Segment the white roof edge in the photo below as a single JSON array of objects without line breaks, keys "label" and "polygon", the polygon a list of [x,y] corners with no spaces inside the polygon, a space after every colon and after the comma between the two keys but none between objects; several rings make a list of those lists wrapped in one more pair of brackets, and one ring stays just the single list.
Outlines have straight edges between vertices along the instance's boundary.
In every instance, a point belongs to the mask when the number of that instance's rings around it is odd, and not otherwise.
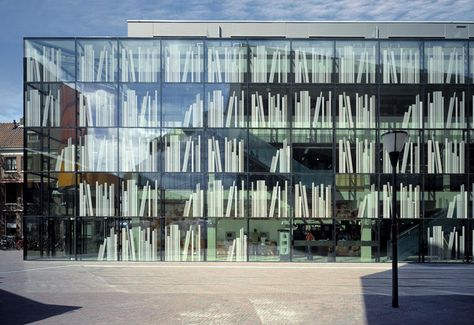
[{"label": "white roof edge", "polygon": [[135,19],[129,19],[126,23],[161,23],[159,22],[168,23],[345,23],[378,24],[382,23],[399,24],[415,23],[418,24],[474,24],[474,21],[286,21],[264,20],[157,20]]}]

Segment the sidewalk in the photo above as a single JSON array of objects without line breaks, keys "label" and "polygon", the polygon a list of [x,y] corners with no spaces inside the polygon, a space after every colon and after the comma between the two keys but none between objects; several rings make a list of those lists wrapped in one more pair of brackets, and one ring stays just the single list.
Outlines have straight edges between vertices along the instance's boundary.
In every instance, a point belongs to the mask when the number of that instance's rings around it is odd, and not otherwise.
[{"label": "sidewalk", "polygon": [[449,324],[473,324],[474,290],[474,265],[411,265],[400,264],[400,309],[391,309],[391,264],[314,264],[290,263],[123,263],[44,261],[22,261],[20,251],[1,251],[0,256],[0,312],[2,324],[19,324],[36,321],[46,324],[98,324],[111,323],[200,324]]}]

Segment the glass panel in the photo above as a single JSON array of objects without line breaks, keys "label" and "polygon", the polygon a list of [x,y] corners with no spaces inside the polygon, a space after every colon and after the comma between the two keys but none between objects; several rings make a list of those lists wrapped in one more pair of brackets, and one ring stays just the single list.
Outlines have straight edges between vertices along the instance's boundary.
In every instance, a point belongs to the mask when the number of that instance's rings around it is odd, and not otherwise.
[{"label": "glass panel", "polygon": [[376,98],[377,90],[372,87],[345,87],[346,91],[338,94],[337,101],[338,108],[336,114],[337,128],[376,128],[377,99]]},{"label": "glass panel", "polygon": [[46,82],[71,81],[75,81],[75,44],[74,39],[66,40],[54,40],[38,39],[36,40],[25,40],[25,76],[27,82]]},{"label": "glass panel", "polygon": [[[416,219],[421,218],[422,214],[422,187],[421,189],[422,179],[420,175],[411,175],[397,175],[396,192],[396,205],[397,216],[401,219]],[[391,175],[382,175],[381,180],[381,190],[378,194],[382,204],[381,217],[386,219],[390,219],[392,214],[393,180]]]},{"label": "glass panel", "polygon": [[120,87],[120,112],[119,122],[121,126],[130,127],[159,127],[161,118],[160,101],[159,87],[155,85],[131,84],[127,84]]},{"label": "glass panel", "polygon": [[336,228],[336,238],[337,242],[336,247],[336,262],[374,262],[378,251],[377,228],[377,221],[373,220],[363,219],[361,220],[351,220],[337,221]]},{"label": "glass panel", "polygon": [[472,83],[474,83],[474,42],[470,42],[469,45],[469,50],[470,64],[471,82]]},{"label": "glass panel", "polygon": [[247,47],[246,42],[238,41],[209,41],[206,43],[207,47],[207,81],[212,83],[216,82],[219,83],[223,82],[228,83],[242,83],[245,81],[245,77],[247,70]]},{"label": "glass panel", "polygon": [[294,219],[325,218],[331,218],[333,214],[332,212],[333,208],[333,175],[330,173],[313,173],[309,174],[294,174],[294,207]]},{"label": "glass panel", "polygon": [[150,82],[157,83],[160,79],[160,40],[120,40],[120,81],[125,82]]},{"label": "glass panel", "polygon": [[206,102],[207,126],[209,128],[220,128],[224,127],[229,128],[242,128],[247,126],[247,118],[244,110],[246,98],[244,89],[246,88],[239,84],[234,84],[230,85],[206,85]]},{"label": "glass panel", "polygon": [[[85,217],[112,217],[118,215],[119,195],[118,179],[114,174],[94,173],[84,173],[79,175],[78,194],[78,216]],[[126,205],[127,201],[122,204]]]},{"label": "glass panel", "polygon": [[467,251],[468,237],[468,227],[467,220],[427,219],[425,227],[427,243],[425,260],[432,262],[464,262]]},{"label": "glass panel", "polygon": [[201,82],[203,79],[203,70],[204,64],[203,60],[204,56],[204,45],[203,41],[178,41],[162,41],[163,50],[164,82]]},{"label": "glass panel", "polygon": [[332,148],[333,142],[333,134],[332,130],[306,130],[302,129],[298,130],[292,130],[293,152],[293,159],[292,163],[294,172],[303,173],[312,173],[313,170],[332,172],[334,166],[333,161],[333,152]]},{"label": "glass panel", "polygon": [[425,178],[423,197],[425,213],[425,218],[430,218],[465,219],[469,217],[468,204],[469,187],[464,176],[458,175],[437,175]]},{"label": "glass panel", "polygon": [[54,171],[59,172],[61,171],[70,172],[75,170],[76,156],[75,145],[76,133],[76,129],[49,129],[43,128],[41,129],[27,129],[26,134],[27,168],[28,171]]},{"label": "glass panel", "polygon": [[249,170],[253,172],[287,173],[289,173],[291,169],[291,163],[290,134],[290,130],[266,129],[251,129],[249,135]]},{"label": "glass panel", "polygon": [[183,173],[184,174],[164,173],[162,177],[164,205],[164,215],[166,218],[179,217],[204,217],[206,214],[204,192],[205,192],[207,183],[204,177],[200,175]]},{"label": "glass panel", "polygon": [[248,134],[247,130],[233,129],[207,129],[207,153],[203,161],[207,161],[207,172],[228,173],[230,172],[241,173],[245,171],[246,160],[247,156],[245,154],[248,149],[245,144],[248,142]]},{"label": "glass panel", "polygon": [[311,261],[320,262],[334,262],[334,244],[333,235],[333,219],[315,219],[307,220],[295,219],[293,227],[293,236],[292,261],[297,262]]},{"label": "glass panel", "polygon": [[443,173],[448,174],[462,174],[466,172],[466,136],[462,130],[437,130],[435,131],[425,131],[424,137],[425,137],[426,148],[425,159],[428,174],[439,174]]},{"label": "glass panel", "polygon": [[449,42],[434,41],[432,42],[425,42],[425,68],[427,72],[427,83],[432,84],[437,83],[441,84],[444,83],[448,84],[453,83],[457,84],[461,83],[465,83],[465,78],[467,74],[467,43],[451,41]]},{"label": "glass panel", "polygon": [[78,169],[81,171],[106,171],[110,172],[117,171],[118,167],[118,150],[117,129],[111,128],[91,128],[87,129],[79,129],[79,135],[78,152],[79,160]]},{"label": "glass panel", "polygon": [[83,127],[109,127],[117,125],[117,86],[114,84],[80,84],[78,87],[78,126]]},{"label": "glass panel", "polygon": [[421,51],[422,43],[415,41],[382,41],[380,44],[380,52],[382,68],[382,82],[385,84],[420,84]]},{"label": "glass panel", "polygon": [[289,99],[287,87],[269,87],[253,86],[250,90],[250,102],[247,108],[247,114],[249,121],[249,126],[253,128],[284,128],[289,127],[288,119],[289,107]]},{"label": "glass panel", "polygon": [[25,99],[25,127],[60,127],[75,126],[76,120],[76,92],[73,84],[30,84],[26,86]]},{"label": "glass panel", "polygon": [[210,218],[209,221],[207,231],[208,238],[207,255],[207,261],[224,261],[233,262],[231,261],[243,262],[247,262],[248,242],[247,220],[230,218]]},{"label": "glass panel", "polygon": [[247,199],[246,182],[246,176],[242,175],[219,175],[209,174],[207,186],[207,217],[227,217],[242,218],[247,216],[247,212],[246,203]]},{"label": "glass panel", "polygon": [[159,161],[160,155],[159,151],[161,148],[161,133],[159,129],[158,130],[139,128],[119,128],[119,143],[120,157],[124,157],[120,161],[120,171],[131,172],[156,172],[160,171]]},{"label": "glass panel", "polygon": [[26,255],[26,259],[57,259],[68,260],[74,258],[74,248],[75,244],[74,227],[74,219],[50,219],[39,217],[25,217]]},{"label": "glass panel", "polygon": [[311,88],[309,91],[307,87],[297,87],[293,95],[292,104],[294,102],[292,116],[292,128],[328,128],[332,129],[333,125],[333,115],[332,100],[334,95],[332,89],[332,88]]},{"label": "glass panel", "polygon": [[285,41],[249,41],[250,53],[250,59],[251,83],[287,83],[290,69],[290,43]]},{"label": "glass panel", "polygon": [[351,130],[337,130],[336,133],[337,159],[337,167],[336,171],[339,173],[375,173],[376,161],[376,130]]},{"label": "glass panel", "polygon": [[294,82],[297,83],[331,83],[332,81],[334,46],[334,41],[294,41],[292,44],[293,60]]},{"label": "glass panel", "polygon": [[165,229],[164,234],[164,261],[204,261],[205,259],[207,242],[207,232],[206,221],[203,219],[176,218],[170,219],[166,218],[164,222]]},{"label": "glass panel", "polygon": [[161,223],[160,219],[144,218],[130,218],[121,221],[120,237],[121,245],[121,261],[160,261],[162,251],[161,247],[162,237]]},{"label": "glass panel", "polygon": [[[398,257],[398,261],[413,262],[421,262],[421,252],[420,247],[422,246],[423,236],[423,227],[422,220],[410,219],[398,220],[398,239],[397,243]],[[382,220],[380,223],[380,262],[392,262],[391,228],[391,220]]]},{"label": "glass panel", "polygon": [[426,92],[427,114],[425,122],[425,128],[438,128],[442,129],[467,128],[467,114],[468,102],[466,102],[466,96],[467,90],[465,87],[453,86],[444,86],[442,87],[427,87]]},{"label": "glass panel", "polygon": [[162,101],[163,109],[163,126],[168,127],[203,127],[204,123],[203,110],[204,110],[203,95],[203,87],[196,85],[165,85],[163,88],[163,97]]},{"label": "glass panel", "polygon": [[204,142],[204,136],[202,131],[181,129],[164,129],[162,136],[163,140],[161,152],[163,156],[163,172],[203,172],[206,168],[204,160],[200,158],[203,156]]},{"label": "glass panel", "polygon": [[364,83],[376,83],[376,71],[377,57],[376,52],[377,42],[369,41],[358,41],[352,40],[350,41],[336,41],[336,69],[338,76],[339,83],[355,83],[359,84]]},{"label": "glass panel", "polygon": [[409,86],[402,85],[398,86],[381,86],[380,91],[380,128],[389,129],[406,129],[417,128],[421,129],[423,126],[424,115],[426,110],[426,104],[423,103],[424,98],[422,89],[418,86],[413,85]]},{"label": "glass panel", "polygon": [[77,47],[78,81],[91,82],[112,82],[117,80],[117,72],[118,68],[117,63],[117,40],[107,39],[101,40],[95,39],[97,40],[81,40],[77,41]]},{"label": "glass panel", "polygon": [[250,246],[249,253],[249,261],[289,261],[290,251],[290,219],[276,219],[270,220],[260,219],[256,220],[252,219],[249,223],[250,238],[249,242]]},{"label": "glass panel", "polygon": [[160,174],[156,173],[126,173],[118,180],[120,186],[120,190],[116,198],[120,200],[121,205],[120,208],[121,216],[126,217],[161,217],[161,190],[160,186],[161,180]]},{"label": "glass panel", "polygon": [[336,218],[343,219],[380,218],[379,203],[378,199],[381,194],[377,190],[377,179],[376,175],[356,175],[346,174],[344,175],[336,175],[336,189],[335,193],[336,205]]},{"label": "glass panel", "polygon": [[97,260],[118,261],[119,259],[120,239],[120,232],[118,231],[120,223],[120,219],[112,218],[77,218],[77,260]]},{"label": "glass panel", "polygon": [[290,191],[291,179],[287,178],[286,175],[252,175],[250,178],[249,192],[250,206],[250,218],[289,218],[290,209],[289,201],[291,193]]},{"label": "glass panel", "polygon": [[[423,159],[421,161],[422,135],[422,131],[414,130],[407,130],[408,135],[408,139],[406,142],[402,152],[400,154],[396,169],[397,174],[412,174],[416,173],[418,174],[422,172],[424,167]],[[380,161],[382,165],[381,169],[383,173],[392,173],[392,166],[390,161],[390,157],[388,151],[383,148],[382,140],[381,142],[382,148],[381,158]],[[381,138],[387,130],[380,130],[381,134],[380,133]]]}]

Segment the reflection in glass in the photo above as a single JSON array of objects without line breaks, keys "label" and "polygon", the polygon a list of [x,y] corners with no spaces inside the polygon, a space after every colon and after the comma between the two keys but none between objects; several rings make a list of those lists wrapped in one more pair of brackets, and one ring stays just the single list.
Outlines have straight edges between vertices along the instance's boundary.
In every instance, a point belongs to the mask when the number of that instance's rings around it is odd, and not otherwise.
[{"label": "reflection in glass", "polygon": [[293,58],[294,83],[330,83],[333,69],[333,41],[312,41],[310,42],[296,41],[292,43],[293,54]]},{"label": "reflection in glass", "polygon": [[122,85],[120,89],[120,125],[127,127],[160,127],[160,114],[159,107],[160,99],[158,91],[158,87],[145,85],[128,84],[126,85]]},{"label": "reflection in glass", "polygon": [[117,171],[118,166],[117,161],[118,148],[117,129],[113,128],[108,129],[106,128],[91,128],[87,129],[81,129],[80,132],[79,141],[77,150],[79,154],[79,170],[84,171]]},{"label": "reflection in glass", "polygon": [[117,89],[115,84],[83,84],[79,86],[78,109],[79,120],[77,124],[81,127],[109,127],[117,125],[117,108],[116,97]]},{"label": "reflection in glass", "polygon": [[249,42],[250,50],[250,60],[251,82],[254,83],[287,83],[288,81],[289,68],[290,46],[289,42],[279,41],[261,41],[257,42]]},{"label": "reflection in glass", "polygon": [[46,82],[69,81],[74,81],[75,77],[75,43],[73,39],[67,40],[58,40],[37,39],[33,40],[25,40],[25,70],[27,82]]},{"label": "reflection in glass", "polygon": [[121,221],[120,235],[121,261],[157,261],[161,260],[160,251],[161,253],[161,238],[160,219],[145,219],[132,218]]},{"label": "reflection in glass", "polygon": [[165,82],[202,82],[204,51],[203,46],[203,41],[163,41],[163,61]]},{"label": "reflection in glass", "polygon": [[203,114],[204,108],[202,88],[201,86],[193,85],[165,85],[163,88],[163,97],[162,101],[163,109],[163,126],[168,127],[181,127],[185,128],[190,127],[204,127],[204,119]]},{"label": "reflection in glass", "polygon": [[199,219],[184,219],[165,219],[164,256],[164,261],[203,261],[205,254],[207,237],[206,230],[206,221]]},{"label": "reflection in glass", "polygon": [[78,81],[91,82],[112,82],[116,80],[117,70],[118,70],[117,63],[117,41],[113,40],[100,40],[81,40],[77,42],[77,47]]},{"label": "reflection in glass", "polygon": [[57,127],[74,126],[76,122],[76,92],[72,84],[54,84],[28,84],[25,95],[25,126],[30,127]]},{"label": "reflection in glass", "polygon": [[224,42],[215,42],[209,41],[207,44],[207,82],[215,83],[219,83],[223,82],[228,83],[243,83],[247,68],[247,47],[245,43],[240,41]]},{"label": "reflection in glass", "polygon": [[178,129],[169,129],[167,130],[163,130],[163,144],[162,153],[164,156],[164,172],[199,172],[204,171],[205,166],[201,166],[205,161],[201,159],[202,155],[203,137],[202,132],[199,131]]},{"label": "reflection in glass", "polygon": [[435,42],[425,42],[425,67],[427,71],[427,82],[430,84],[438,83],[439,84],[459,84],[465,83],[465,78],[467,70],[467,43],[463,42],[443,42],[437,41]]},{"label": "reflection in glass", "polygon": [[120,171],[131,172],[155,172],[159,171],[159,151],[161,147],[161,134],[159,130],[139,128],[119,128],[119,144],[120,156],[124,158],[120,160]]},{"label": "reflection in glass", "polygon": [[370,41],[336,41],[336,55],[337,53],[336,63],[339,79],[339,83],[355,83],[359,84],[364,83],[376,83],[376,62],[377,58],[376,53],[376,49],[377,43]]},{"label": "reflection in glass", "polygon": [[240,85],[227,85],[223,86],[208,85],[206,88],[206,93],[207,99],[206,101],[207,127],[212,128],[220,128],[224,127],[229,128],[239,128],[246,127],[247,118],[244,113],[245,101],[245,93]]},{"label": "reflection in glass", "polygon": [[170,173],[162,174],[163,194],[164,200],[163,205],[165,210],[163,212],[164,216],[169,217],[205,217],[205,201],[204,194],[207,184],[203,176],[199,175],[186,173],[180,174]]},{"label": "reflection in glass", "polygon": [[160,42],[155,40],[122,40],[120,43],[120,80],[123,82],[159,82],[160,60]]},{"label": "reflection in glass", "polygon": [[420,62],[422,57],[420,49],[422,42],[406,41],[401,42],[399,41],[380,42],[380,54],[382,61],[382,82],[385,84],[416,84],[420,83]]}]

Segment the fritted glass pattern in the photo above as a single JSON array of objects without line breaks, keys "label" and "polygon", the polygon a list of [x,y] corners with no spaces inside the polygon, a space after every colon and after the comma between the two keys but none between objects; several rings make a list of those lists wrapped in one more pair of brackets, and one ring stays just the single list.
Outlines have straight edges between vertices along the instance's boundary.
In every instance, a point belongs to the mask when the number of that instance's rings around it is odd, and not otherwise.
[{"label": "fritted glass pattern", "polygon": [[[144,261],[197,262],[202,261],[391,262],[391,218],[395,212],[399,222],[399,260],[419,262],[465,262],[472,259],[474,230],[473,140],[474,94],[472,87],[473,55],[472,42],[459,41],[400,39],[379,40],[345,39],[250,39],[158,38],[148,39],[106,38],[48,39],[26,39],[24,44],[25,216],[26,258],[114,261]],[[395,168],[397,179],[393,180],[390,155],[381,140],[385,131],[403,130],[409,133]]]}]

